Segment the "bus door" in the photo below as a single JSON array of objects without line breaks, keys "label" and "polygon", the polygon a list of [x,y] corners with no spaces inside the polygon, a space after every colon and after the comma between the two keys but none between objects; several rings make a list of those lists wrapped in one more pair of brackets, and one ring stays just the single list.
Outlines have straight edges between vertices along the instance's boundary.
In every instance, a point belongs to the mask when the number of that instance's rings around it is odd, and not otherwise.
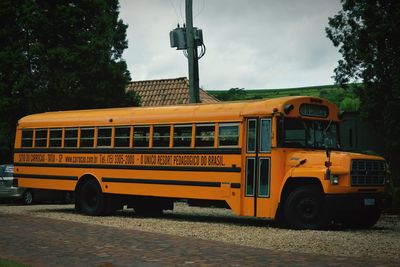
[{"label": "bus door", "polygon": [[271,154],[271,118],[265,117],[251,117],[246,119],[246,143],[245,166],[244,187],[242,210],[243,215],[248,216],[268,217],[270,208],[268,204],[270,195]]}]

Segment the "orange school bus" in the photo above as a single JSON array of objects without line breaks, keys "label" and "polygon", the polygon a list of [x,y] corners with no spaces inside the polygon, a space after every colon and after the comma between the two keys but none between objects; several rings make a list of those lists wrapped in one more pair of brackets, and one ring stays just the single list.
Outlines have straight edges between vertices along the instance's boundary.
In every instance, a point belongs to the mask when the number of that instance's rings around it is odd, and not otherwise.
[{"label": "orange school bus", "polygon": [[327,227],[334,221],[352,227],[372,227],[390,200],[383,190],[387,181],[385,160],[381,157],[340,151],[339,138],[339,111],[336,106],[324,99],[312,97],[285,97],[268,100],[156,107],[103,109],[53,112],[30,115],[20,119],[17,126],[14,157],[15,173],[20,187],[74,191],[76,198],[75,208],[86,215],[99,215],[110,214],[126,205],[143,214],[156,214],[172,208],[175,200],[187,199],[189,203],[203,205],[225,205],[238,215],[275,219],[297,229],[319,229]]}]

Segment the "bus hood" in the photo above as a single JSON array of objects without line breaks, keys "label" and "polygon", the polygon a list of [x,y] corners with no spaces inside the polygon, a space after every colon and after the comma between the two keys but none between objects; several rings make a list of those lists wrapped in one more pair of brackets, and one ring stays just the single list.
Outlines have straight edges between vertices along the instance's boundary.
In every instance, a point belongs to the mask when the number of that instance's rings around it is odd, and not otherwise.
[{"label": "bus hood", "polygon": [[[287,161],[286,163],[289,168],[305,168],[320,169],[325,171],[326,167],[326,163],[328,159],[324,150],[312,150],[308,151],[299,151],[289,152],[287,155]],[[332,151],[330,158],[330,167],[333,173],[338,174],[345,174],[350,172],[351,160],[355,159],[370,160],[384,160],[382,157],[350,152],[338,151]]]}]

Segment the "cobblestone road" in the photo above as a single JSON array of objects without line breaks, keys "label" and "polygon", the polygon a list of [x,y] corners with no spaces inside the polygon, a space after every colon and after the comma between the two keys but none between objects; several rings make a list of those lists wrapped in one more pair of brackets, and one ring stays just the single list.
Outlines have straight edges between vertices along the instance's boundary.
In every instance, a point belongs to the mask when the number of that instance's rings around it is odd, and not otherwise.
[{"label": "cobblestone road", "polygon": [[101,266],[105,267],[120,266],[261,266],[400,266],[400,261],[346,257],[330,257],[319,255],[268,250],[228,244],[220,242],[203,240],[131,230],[124,230],[112,227],[85,224],[60,220],[34,217],[21,215],[8,215],[0,213],[0,258],[10,259],[33,266]]}]

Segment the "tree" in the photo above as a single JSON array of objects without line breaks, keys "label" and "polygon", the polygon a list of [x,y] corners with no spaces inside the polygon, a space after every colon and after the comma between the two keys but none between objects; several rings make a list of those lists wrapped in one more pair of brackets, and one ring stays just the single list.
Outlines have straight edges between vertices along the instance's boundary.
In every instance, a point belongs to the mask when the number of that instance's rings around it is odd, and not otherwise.
[{"label": "tree", "polygon": [[244,89],[242,88],[231,88],[231,89],[218,95],[217,96],[218,99],[222,101],[227,101],[242,100],[246,98],[246,93]]},{"label": "tree", "polygon": [[46,111],[127,106],[138,105],[138,98],[130,93],[126,95],[125,86],[130,80],[130,75],[126,64],[122,59],[122,53],[127,46],[126,33],[127,26],[118,18],[119,12],[118,0],[98,0],[90,1],[68,0],[61,1],[1,0],[0,5],[0,135],[0,144],[2,148],[11,146],[17,120],[23,116],[28,114]]},{"label": "tree", "polygon": [[[400,109],[400,2],[391,0],[342,0],[342,10],[332,18],[329,18],[329,25],[326,29],[327,36],[339,50],[344,58],[338,62],[338,66],[335,70],[335,78],[337,83],[344,85],[352,81],[362,80],[364,87],[356,91],[360,98],[360,111],[364,118],[368,119],[385,138],[387,158],[394,163],[399,159],[398,153],[400,149],[400,127],[399,123]],[[399,175],[399,164],[392,164],[393,170]]]},{"label": "tree", "polygon": [[346,85],[346,89],[342,88],[332,88],[328,90],[324,89],[319,92],[319,97],[327,99],[332,102],[339,106],[342,111],[359,111],[360,102],[359,97],[354,93],[362,87],[358,84],[352,84],[350,85]]}]

